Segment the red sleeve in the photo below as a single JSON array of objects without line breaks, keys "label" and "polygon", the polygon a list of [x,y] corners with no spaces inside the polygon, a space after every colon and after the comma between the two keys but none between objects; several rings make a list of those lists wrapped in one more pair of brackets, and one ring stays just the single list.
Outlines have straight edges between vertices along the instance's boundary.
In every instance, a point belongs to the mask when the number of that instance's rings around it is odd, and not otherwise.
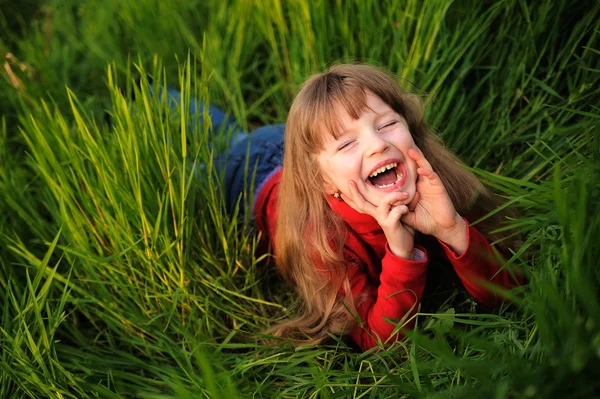
[{"label": "red sleeve", "polygon": [[469,225],[468,221],[464,219],[467,225],[468,248],[462,255],[458,256],[444,243],[439,241],[443,248],[445,253],[468,292],[480,303],[490,308],[494,308],[502,303],[502,298],[497,295],[494,290],[484,286],[483,282],[491,282],[500,287],[507,289],[524,284],[523,276],[518,273],[510,271],[502,267],[501,262],[498,261],[497,256],[487,240],[477,229]]},{"label": "red sleeve", "polygon": [[425,248],[414,246],[422,252],[419,260],[410,261],[396,256],[392,254],[386,244],[386,253],[382,260],[382,270],[378,287],[371,283],[360,265],[350,267],[347,272],[354,298],[359,300],[357,308],[360,324],[352,331],[350,335],[363,351],[377,346],[379,341],[384,342],[393,342],[399,338],[399,334],[391,335],[396,327],[385,319],[391,319],[397,322],[401,320],[410,320],[404,327],[413,328],[414,320],[410,318],[417,312],[425,285],[428,259]]},{"label": "red sleeve", "polygon": [[269,252],[269,247],[274,245],[274,234],[276,227],[278,209],[277,198],[279,186],[282,174],[281,168],[274,172],[272,176],[265,182],[259,191],[255,201],[253,213],[257,226],[261,232],[261,238],[258,249],[260,254],[265,254]]}]

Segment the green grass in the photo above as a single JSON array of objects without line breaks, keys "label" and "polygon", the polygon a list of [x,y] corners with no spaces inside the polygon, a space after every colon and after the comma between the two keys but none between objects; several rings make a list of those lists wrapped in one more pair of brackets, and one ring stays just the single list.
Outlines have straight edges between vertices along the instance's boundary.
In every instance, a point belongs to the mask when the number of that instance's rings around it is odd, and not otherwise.
[{"label": "green grass", "polygon": [[[4,56],[0,87],[0,397],[276,398],[480,397],[587,398],[600,391],[600,272],[596,264],[600,256],[600,4],[596,1],[385,1],[247,1],[47,1],[29,2],[26,8],[0,7],[0,53]],[[491,314],[453,296],[434,313],[420,315],[417,331],[385,352],[358,353],[335,336],[328,345],[312,347],[275,346],[260,340],[262,330],[294,310],[295,298],[256,250],[258,240],[250,222],[225,213],[221,172],[212,168],[211,158],[226,145],[228,131],[209,138],[207,124],[191,124],[187,109],[169,110],[160,94],[134,89],[134,77],[151,75],[155,82],[181,88],[187,101],[191,95],[229,111],[246,131],[264,124],[284,121],[296,88],[308,75],[337,60],[363,60],[383,66],[398,74],[404,87],[423,95],[432,127],[486,183],[520,210],[521,216],[497,227],[524,236],[524,243],[507,262],[522,269],[530,283],[512,292],[514,304]],[[136,91],[136,101],[121,92]],[[208,166],[203,170],[192,167],[201,162]]]}]

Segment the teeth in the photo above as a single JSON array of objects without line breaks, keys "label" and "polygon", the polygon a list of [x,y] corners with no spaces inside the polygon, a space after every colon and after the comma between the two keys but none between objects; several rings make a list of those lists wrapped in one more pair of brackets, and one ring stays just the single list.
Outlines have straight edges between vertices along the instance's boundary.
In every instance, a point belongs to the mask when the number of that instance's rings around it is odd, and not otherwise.
[{"label": "teeth", "polygon": [[[378,175],[380,173],[385,172],[385,171],[396,167],[397,165],[397,163],[391,163],[376,170],[368,177],[374,177]],[[381,186],[384,187],[388,187],[386,186]]]},{"label": "teeth", "polygon": [[403,178],[403,173],[398,173],[397,176],[397,180],[393,183],[385,185],[381,185],[373,184],[378,188],[385,188],[390,187],[394,185]]}]

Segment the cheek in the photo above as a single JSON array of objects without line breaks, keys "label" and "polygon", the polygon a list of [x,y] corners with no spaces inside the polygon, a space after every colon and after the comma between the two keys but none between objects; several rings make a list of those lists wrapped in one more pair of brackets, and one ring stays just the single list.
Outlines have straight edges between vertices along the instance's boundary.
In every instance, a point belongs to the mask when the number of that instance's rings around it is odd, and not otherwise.
[{"label": "cheek", "polygon": [[354,154],[338,154],[337,156],[333,156],[323,160],[320,164],[323,177],[330,185],[330,187],[340,190],[347,190],[349,180],[357,181],[361,179],[361,159]]},{"label": "cheek", "polygon": [[404,138],[403,143],[406,149],[411,148],[415,150],[420,151],[419,147],[417,145],[410,134],[408,133],[407,133]]},{"label": "cheek", "polygon": [[330,180],[337,181],[347,178],[351,173],[350,173],[354,168],[354,164],[350,162],[342,157],[337,157],[331,160],[328,164],[328,168]]},{"label": "cheek", "polygon": [[[411,158],[407,158],[407,167],[409,171],[409,173],[411,177],[411,180],[415,185],[419,177],[417,170],[419,167],[416,162],[416,161]],[[417,149],[418,151],[417,147],[412,147],[413,149]]]},{"label": "cheek", "polygon": [[336,163],[331,160],[328,160],[320,164],[320,173],[324,188],[326,193],[332,194],[340,189],[341,182],[343,178],[340,176],[339,169],[336,164]]},{"label": "cheek", "polygon": [[417,172],[417,170],[419,167],[415,161],[411,159],[411,164],[410,162],[411,167],[411,171],[414,177],[412,180],[416,183],[419,178],[419,176]]}]

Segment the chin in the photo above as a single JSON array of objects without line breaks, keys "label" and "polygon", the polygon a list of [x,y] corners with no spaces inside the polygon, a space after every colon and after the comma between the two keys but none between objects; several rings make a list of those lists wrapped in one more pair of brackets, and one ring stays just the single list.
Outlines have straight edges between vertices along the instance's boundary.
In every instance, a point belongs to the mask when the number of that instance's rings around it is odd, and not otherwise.
[{"label": "chin", "polygon": [[409,198],[406,203],[409,209],[409,211],[414,211],[415,208],[418,202],[420,197],[418,193],[415,191],[414,190],[411,194],[409,191]]}]

